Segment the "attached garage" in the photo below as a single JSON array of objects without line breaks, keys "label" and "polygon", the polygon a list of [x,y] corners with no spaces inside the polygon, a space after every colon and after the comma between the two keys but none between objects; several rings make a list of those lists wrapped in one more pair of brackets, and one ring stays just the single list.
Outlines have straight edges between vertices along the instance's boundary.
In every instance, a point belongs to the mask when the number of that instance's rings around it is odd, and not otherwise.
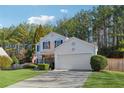
[{"label": "attached garage", "polygon": [[92,56],[93,55],[89,53],[87,54],[83,53],[81,54],[72,54],[62,55],[58,55],[58,60],[59,64],[58,64],[57,68],[61,69],[65,69],[69,70],[74,69],[90,69],[90,64],[89,66],[90,59],[88,58]]},{"label": "attached garage", "polygon": [[94,45],[87,42],[81,40],[74,37],[72,37],[72,38],[68,40],[64,43],[56,48],[55,53],[55,69],[68,70],[91,70],[90,61],[91,56],[97,54],[97,47]]}]

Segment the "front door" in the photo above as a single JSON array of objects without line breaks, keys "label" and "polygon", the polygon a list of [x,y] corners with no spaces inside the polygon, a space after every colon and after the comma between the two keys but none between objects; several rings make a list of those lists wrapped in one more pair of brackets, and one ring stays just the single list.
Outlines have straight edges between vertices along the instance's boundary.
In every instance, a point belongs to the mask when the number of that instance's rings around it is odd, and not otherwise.
[{"label": "front door", "polygon": [[50,65],[50,69],[53,70],[54,68],[54,55],[44,55],[42,56],[43,62],[44,63],[46,63]]}]

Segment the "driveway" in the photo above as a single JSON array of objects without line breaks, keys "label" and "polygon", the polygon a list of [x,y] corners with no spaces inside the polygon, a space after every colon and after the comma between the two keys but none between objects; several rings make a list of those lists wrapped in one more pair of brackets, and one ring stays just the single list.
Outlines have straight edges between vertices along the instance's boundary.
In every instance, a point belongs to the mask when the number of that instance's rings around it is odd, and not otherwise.
[{"label": "driveway", "polygon": [[33,77],[34,78],[27,79],[23,81],[17,83],[8,87],[9,88],[80,88],[83,84],[87,78],[90,74],[92,72],[88,71],[49,71],[48,73],[44,73],[44,74]]}]

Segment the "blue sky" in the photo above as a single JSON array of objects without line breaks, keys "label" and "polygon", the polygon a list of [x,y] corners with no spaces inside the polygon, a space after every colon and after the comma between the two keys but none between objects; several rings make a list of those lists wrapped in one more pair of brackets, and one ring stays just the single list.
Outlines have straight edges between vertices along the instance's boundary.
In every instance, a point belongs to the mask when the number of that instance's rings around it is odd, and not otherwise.
[{"label": "blue sky", "polygon": [[74,5],[62,5],[64,6],[60,5],[56,6],[56,5],[49,6],[45,5],[31,5],[33,6],[29,5],[25,6],[24,5],[18,6],[11,6],[13,5],[7,6],[2,6],[1,4],[0,9],[0,26],[4,26],[7,27],[13,25],[11,24],[16,25],[18,25],[20,23],[25,22],[38,24],[42,24],[51,23],[55,24],[56,20],[60,19],[61,18],[66,15],[67,17],[71,17],[82,9],[87,10],[91,9],[94,7],[92,6],[76,5],[72,6]]}]

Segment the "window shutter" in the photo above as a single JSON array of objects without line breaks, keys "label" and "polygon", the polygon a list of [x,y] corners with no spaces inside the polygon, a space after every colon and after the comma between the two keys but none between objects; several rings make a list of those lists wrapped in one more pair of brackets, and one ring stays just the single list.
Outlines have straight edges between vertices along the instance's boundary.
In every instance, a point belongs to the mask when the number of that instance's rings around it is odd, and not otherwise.
[{"label": "window shutter", "polygon": [[55,42],[55,48],[56,46],[56,40]]},{"label": "window shutter", "polygon": [[63,42],[63,40],[61,40],[61,45]]},{"label": "window shutter", "polygon": [[39,52],[39,45],[37,45],[37,52]]}]

